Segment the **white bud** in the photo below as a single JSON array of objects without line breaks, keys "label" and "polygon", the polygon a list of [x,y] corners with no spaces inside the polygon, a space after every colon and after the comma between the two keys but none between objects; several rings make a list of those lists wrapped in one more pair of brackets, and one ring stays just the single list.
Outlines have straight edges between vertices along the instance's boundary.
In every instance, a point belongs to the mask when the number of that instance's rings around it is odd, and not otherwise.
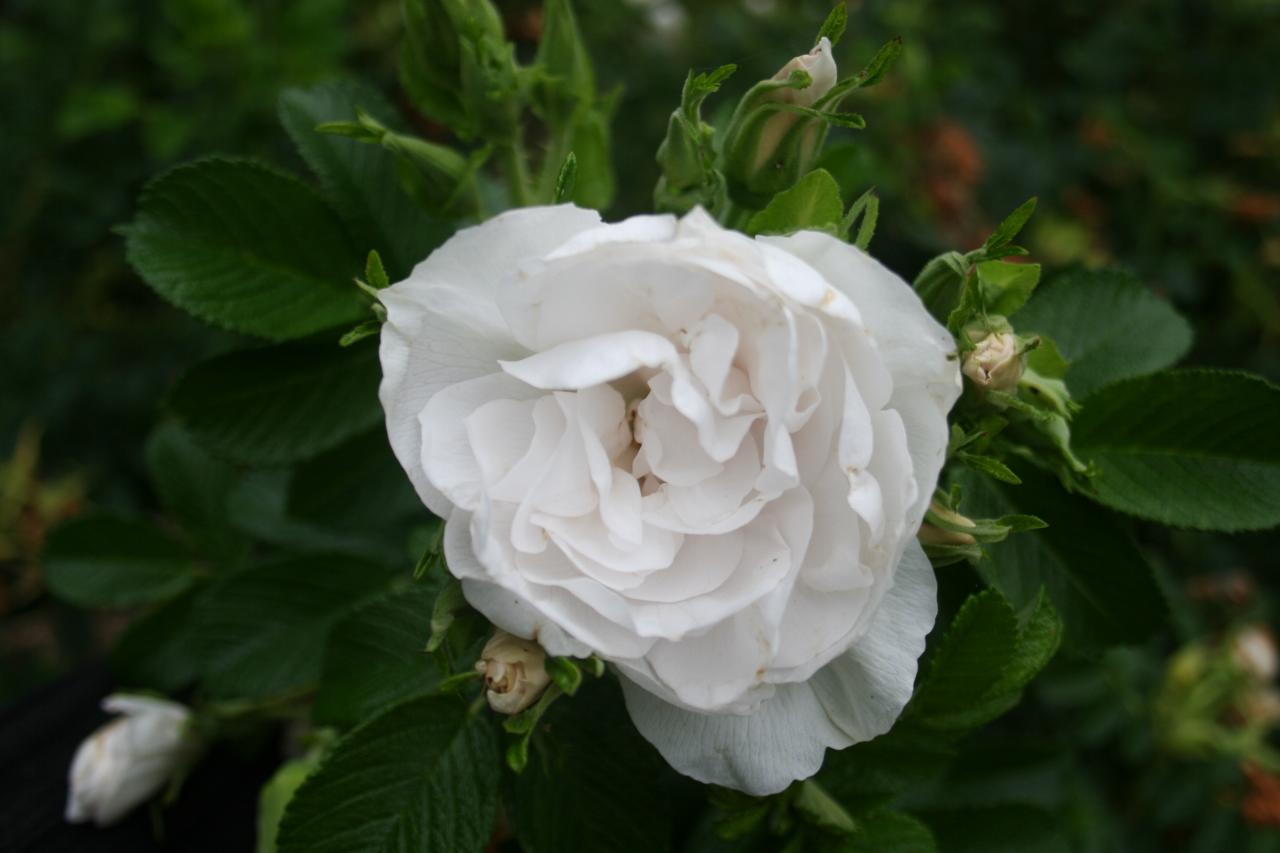
[{"label": "white bud", "polygon": [[535,642],[523,639],[498,629],[486,644],[476,665],[476,670],[483,675],[487,688],[486,697],[491,708],[499,713],[514,714],[526,709],[536,702],[551,682],[545,668],[545,651]]},{"label": "white bud", "polygon": [[111,825],[161,790],[194,748],[196,742],[187,732],[190,713],[184,705],[168,701],[133,695],[113,694],[102,701],[103,710],[123,715],[100,728],[82,743],[75,754],[69,773],[69,794],[65,814],[66,820],[73,823],[92,821],[99,826]]},{"label": "white bud", "polygon": [[1023,373],[1025,359],[1016,336],[1010,332],[991,333],[978,342],[964,358],[963,371],[979,388],[1003,391],[1010,391],[1016,387]]},{"label": "white bud", "polygon": [[802,106],[811,106],[835,85],[837,78],[837,67],[832,55],[831,44],[828,38],[823,36],[810,52],[795,57],[785,64],[772,78],[778,81],[786,81],[795,70],[802,70],[809,74],[812,81],[810,85],[801,89],[786,88],[775,90],[774,98],[779,101],[785,101]]},{"label": "white bud", "polygon": [[1275,678],[1280,664],[1274,639],[1267,629],[1257,626],[1250,626],[1236,633],[1233,639],[1231,648],[1232,658],[1240,668],[1258,681],[1269,681]]}]

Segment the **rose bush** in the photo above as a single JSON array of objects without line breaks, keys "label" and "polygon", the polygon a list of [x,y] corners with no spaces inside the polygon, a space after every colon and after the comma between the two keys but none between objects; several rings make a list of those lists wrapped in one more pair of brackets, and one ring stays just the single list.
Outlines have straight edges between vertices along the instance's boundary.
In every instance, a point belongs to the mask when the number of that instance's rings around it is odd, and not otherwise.
[{"label": "rose bush", "polygon": [[553,655],[599,654],[620,672],[630,715],[673,767],[697,779],[761,795],[816,772],[826,748],[841,748],[886,732],[911,696],[917,661],[936,614],[933,571],[914,538],[945,460],[948,412],[961,390],[953,338],[931,318],[909,286],[863,252],[822,232],[752,239],[721,227],[699,208],[684,217],[644,216],[604,225],[595,212],[568,205],[514,210],[459,233],[380,296],[388,312],[381,343],[381,397],[392,447],[427,507],[446,520],[445,554],[470,603],[502,629],[537,641]]}]

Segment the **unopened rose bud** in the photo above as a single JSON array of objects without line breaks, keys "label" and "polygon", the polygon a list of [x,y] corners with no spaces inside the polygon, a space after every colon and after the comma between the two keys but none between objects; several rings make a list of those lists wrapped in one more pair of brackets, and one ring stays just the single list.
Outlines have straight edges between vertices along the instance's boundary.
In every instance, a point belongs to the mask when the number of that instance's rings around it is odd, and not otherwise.
[{"label": "unopened rose bud", "polygon": [[[811,167],[825,137],[826,123],[820,118],[787,109],[785,105],[809,108],[830,91],[837,81],[837,70],[829,39],[823,37],[811,51],[790,60],[770,79],[756,85],[744,95],[730,123],[725,142],[725,169],[730,189],[739,202],[751,207],[761,207],[776,193],[789,187]],[[808,81],[806,85],[798,86],[791,82],[799,71]]]},{"label": "unopened rose bud", "polygon": [[545,668],[545,652],[539,645],[498,629],[486,644],[476,665],[476,670],[483,675],[487,689],[486,696],[490,707],[499,713],[515,714],[533,705],[551,682]]},{"label": "unopened rose bud", "polygon": [[179,703],[139,696],[115,694],[102,701],[103,710],[123,715],[99,729],[82,743],[75,754],[69,773],[69,794],[65,814],[66,820],[73,823],[92,821],[99,826],[111,825],[161,790],[195,747],[195,740],[188,732],[189,710]]},{"label": "unopened rose bud", "polygon": [[[926,522],[921,527],[918,533],[918,540],[925,545],[969,545],[976,544],[975,537],[967,533],[949,529]],[[972,528],[976,526],[972,520],[942,505],[936,501],[932,501],[929,508],[929,513],[944,522],[955,526]]]},{"label": "unopened rose bud", "polygon": [[1236,634],[1232,641],[1231,650],[1232,658],[1242,670],[1258,681],[1269,681],[1275,678],[1280,664],[1274,639],[1267,629],[1257,626],[1249,626]]},{"label": "unopened rose bud", "polygon": [[1010,391],[1016,387],[1023,373],[1025,365],[1025,355],[1016,335],[1010,332],[1000,332],[990,334],[978,341],[973,349],[964,358],[963,371],[979,388],[1001,391]]}]

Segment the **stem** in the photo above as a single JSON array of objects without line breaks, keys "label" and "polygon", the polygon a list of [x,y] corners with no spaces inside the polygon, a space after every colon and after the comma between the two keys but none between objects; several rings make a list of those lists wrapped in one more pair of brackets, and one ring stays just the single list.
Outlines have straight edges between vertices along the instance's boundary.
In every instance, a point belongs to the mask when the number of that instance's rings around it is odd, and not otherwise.
[{"label": "stem", "polygon": [[510,143],[502,148],[505,175],[511,200],[514,206],[519,207],[531,206],[534,202],[531,192],[526,153],[524,149],[522,131],[517,125]]}]

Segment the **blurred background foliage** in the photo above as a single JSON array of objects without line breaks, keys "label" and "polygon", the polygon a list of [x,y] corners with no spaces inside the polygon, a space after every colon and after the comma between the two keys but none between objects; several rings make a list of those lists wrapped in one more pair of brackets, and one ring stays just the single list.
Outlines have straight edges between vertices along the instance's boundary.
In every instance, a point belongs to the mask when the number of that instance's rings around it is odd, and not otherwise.
[{"label": "blurred background foliage", "polygon": [[[441,137],[395,87],[401,13],[395,0],[6,0],[0,7],[0,402],[0,703],[11,702],[104,650],[130,616],[97,617],[54,603],[45,592],[37,556],[47,528],[92,506],[154,515],[157,502],[144,474],[143,445],[169,386],[186,365],[238,343],[161,302],[127,267],[114,228],[128,219],[146,178],[197,153],[239,154],[299,166],[275,115],[282,87],[355,76],[387,92],[419,134]],[[1189,316],[1197,333],[1190,363],[1250,369],[1280,382],[1280,89],[1273,64],[1280,55],[1280,3],[1275,0],[1073,0],[970,5],[927,0],[850,0],[850,28],[836,58],[852,70],[889,37],[903,36],[906,54],[886,82],[849,105],[867,116],[867,130],[835,132],[824,161],[851,199],[872,185],[883,201],[874,252],[909,279],[933,253],[977,245],[1001,217],[1030,195],[1041,199],[1025,243],[1050,270],[1121,264]],[[971,742],[973,775],[940,783],[916,804],[949,850],[964,848],[966,820],[993,821],[1024,850],[1280,850],[1280,779],[1249,757],[1276,748],[1274,675],[1237,652],[1240,629],[1275,622],[1278,537],[1275,533],[1223,536],[1134,528],[1156,566],[1174,618],[1159,643],[1090,660],[1058,659],[1022,707]],[[653,156],[687,71],[735,61],[740,70],[706,109],[720,119],[744,89],[808,46],[829,5],[823,0],[580,0],[576,7],[603,85],[623,87],[615,120],[616,218],[649,209],[658,171]],[[538,0],[501,2],[509,35],[531,56],[542,28]],[[1060,834],[1044,831],[1047,812]]]}]

